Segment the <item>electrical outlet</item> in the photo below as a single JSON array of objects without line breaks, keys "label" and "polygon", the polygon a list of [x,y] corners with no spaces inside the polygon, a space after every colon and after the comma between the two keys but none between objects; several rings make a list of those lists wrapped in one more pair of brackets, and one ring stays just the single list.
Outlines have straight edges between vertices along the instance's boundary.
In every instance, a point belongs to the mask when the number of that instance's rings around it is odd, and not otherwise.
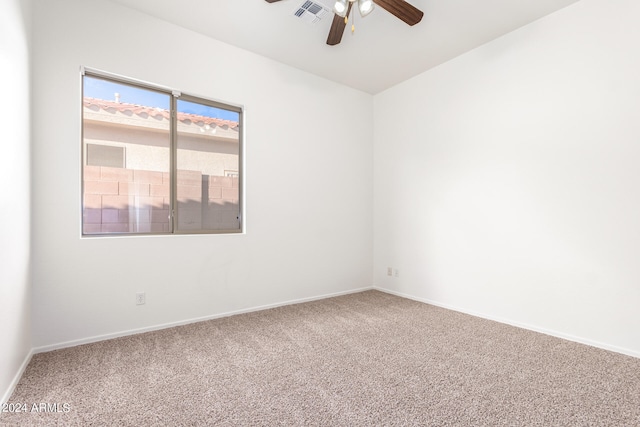
[{"label": "electrical outlet", "polygon": [[392,276],[393,272],[393,271],[392,267],[388,267],[387,270],[387,274],[388,276]]},{"label": "electrical outlet", "polygon": [[144,305],[146,302],[146,296],[145,292],[139,292],[137,293],[136,294],[136,305]]},{"label": "electrical outlet", "polygon": [[399,278],[399,269],[396,268],[394,271],[394,276],[397,278]]}]

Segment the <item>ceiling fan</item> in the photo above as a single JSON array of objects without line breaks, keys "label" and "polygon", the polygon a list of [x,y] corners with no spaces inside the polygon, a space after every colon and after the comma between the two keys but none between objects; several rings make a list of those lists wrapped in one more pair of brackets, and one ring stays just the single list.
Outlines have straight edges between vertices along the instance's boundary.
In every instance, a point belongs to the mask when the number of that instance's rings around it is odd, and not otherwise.
[{"label": "ceiling fan", "polygon": [[[353,5],[357,2],[357,7],[363,17],[372,11],[374,3],[411,26],[420,22],[424,13],[412,5],[403,0],[337,0],[333,9],[335,15],[329,33],[327,40],[327,45],[336,45],[340,43]],[[271,4],[282,0],[264,0]]]}]

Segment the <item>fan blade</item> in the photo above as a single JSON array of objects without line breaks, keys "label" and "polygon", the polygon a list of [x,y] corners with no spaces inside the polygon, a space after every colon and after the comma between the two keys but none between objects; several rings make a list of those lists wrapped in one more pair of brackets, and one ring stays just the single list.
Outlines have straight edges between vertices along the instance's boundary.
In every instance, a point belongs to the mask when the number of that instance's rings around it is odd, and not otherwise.
[{"label": "fan blade", "polygon": [[[345,18],[335,14],[333,20],[326,43],[329,45],[336,45],[340,43],[346,26]],[[351,9],[353,3],[349,2],[347,11],[346,16],[348,17],[350,13]]]},{"label": "fan blade", "polygon": [[375,3],[409,25],[412,26],[420,22],[424,14],[424,13],[410,4],[403,0],[373,0]]}]

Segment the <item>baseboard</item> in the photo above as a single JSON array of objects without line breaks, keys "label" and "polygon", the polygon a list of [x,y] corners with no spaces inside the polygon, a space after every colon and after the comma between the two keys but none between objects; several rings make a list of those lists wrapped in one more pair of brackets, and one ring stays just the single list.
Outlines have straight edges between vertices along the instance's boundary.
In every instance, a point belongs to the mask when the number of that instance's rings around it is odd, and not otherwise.
[{"label": "baseboard", "polygon": [[264,305],[238,310],[200,317],[146,327],[122,331],[114,333],[101,335],[44,346],[34,348],[31,353],[35,354],[102,341],[120,337],[132,335],[184,325],[194,323],[237,315],[246,313],[259,311],[284,306],[314,301],[343,295],[352,294],[374,289],[372,286],[367,287],[338,292],[311,297],[290,300],[278,303]]},{"label": "baseboard", "polygon": [[380,287],[374,286],[373,289],[390,294],[420,302],[478,317],[536,332],[582,344],[638,358],[640,358],[640,352],[629,349],[608,344],[576,336],[553,330],[542,328],[536,326],[498,317],[463,309],[436,301],[431,300],[410,295]]},{"label": "baseboard", "polygon": [[31,359],[34,353],[33,349],[28,352],[25,358],[15,375],[8,388],[5,392],[0,399],[0,406],[8,402],[11,396],[15,390]]}]

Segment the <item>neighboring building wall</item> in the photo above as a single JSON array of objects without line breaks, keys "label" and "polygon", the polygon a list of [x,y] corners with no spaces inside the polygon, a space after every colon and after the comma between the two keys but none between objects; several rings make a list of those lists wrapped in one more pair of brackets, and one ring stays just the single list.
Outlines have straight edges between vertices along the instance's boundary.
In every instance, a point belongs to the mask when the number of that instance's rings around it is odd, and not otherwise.
[{"label": "neighboring building wall", "polygon": [[[92,113],[89,120],[86,113],[83,134],[85,144],[93,144],[122,147],[125,149],[125,167],[132,169],[139,169],[162,172],[169,172],[169,125],[168,120],[161,125],[141,119],[135,120],[128,118],[128,123],[124,123],[120,113],[113,114],[104,112],[100,114]],[[238,133],[219,129],[217,134],[205,133],[203,127],[191,124],[178,123],[178,168],[186,170],[199,170],[208,175],[225,176],[232,171],[238,172]],[[226,135],[230,133],[232,138]]]}]

